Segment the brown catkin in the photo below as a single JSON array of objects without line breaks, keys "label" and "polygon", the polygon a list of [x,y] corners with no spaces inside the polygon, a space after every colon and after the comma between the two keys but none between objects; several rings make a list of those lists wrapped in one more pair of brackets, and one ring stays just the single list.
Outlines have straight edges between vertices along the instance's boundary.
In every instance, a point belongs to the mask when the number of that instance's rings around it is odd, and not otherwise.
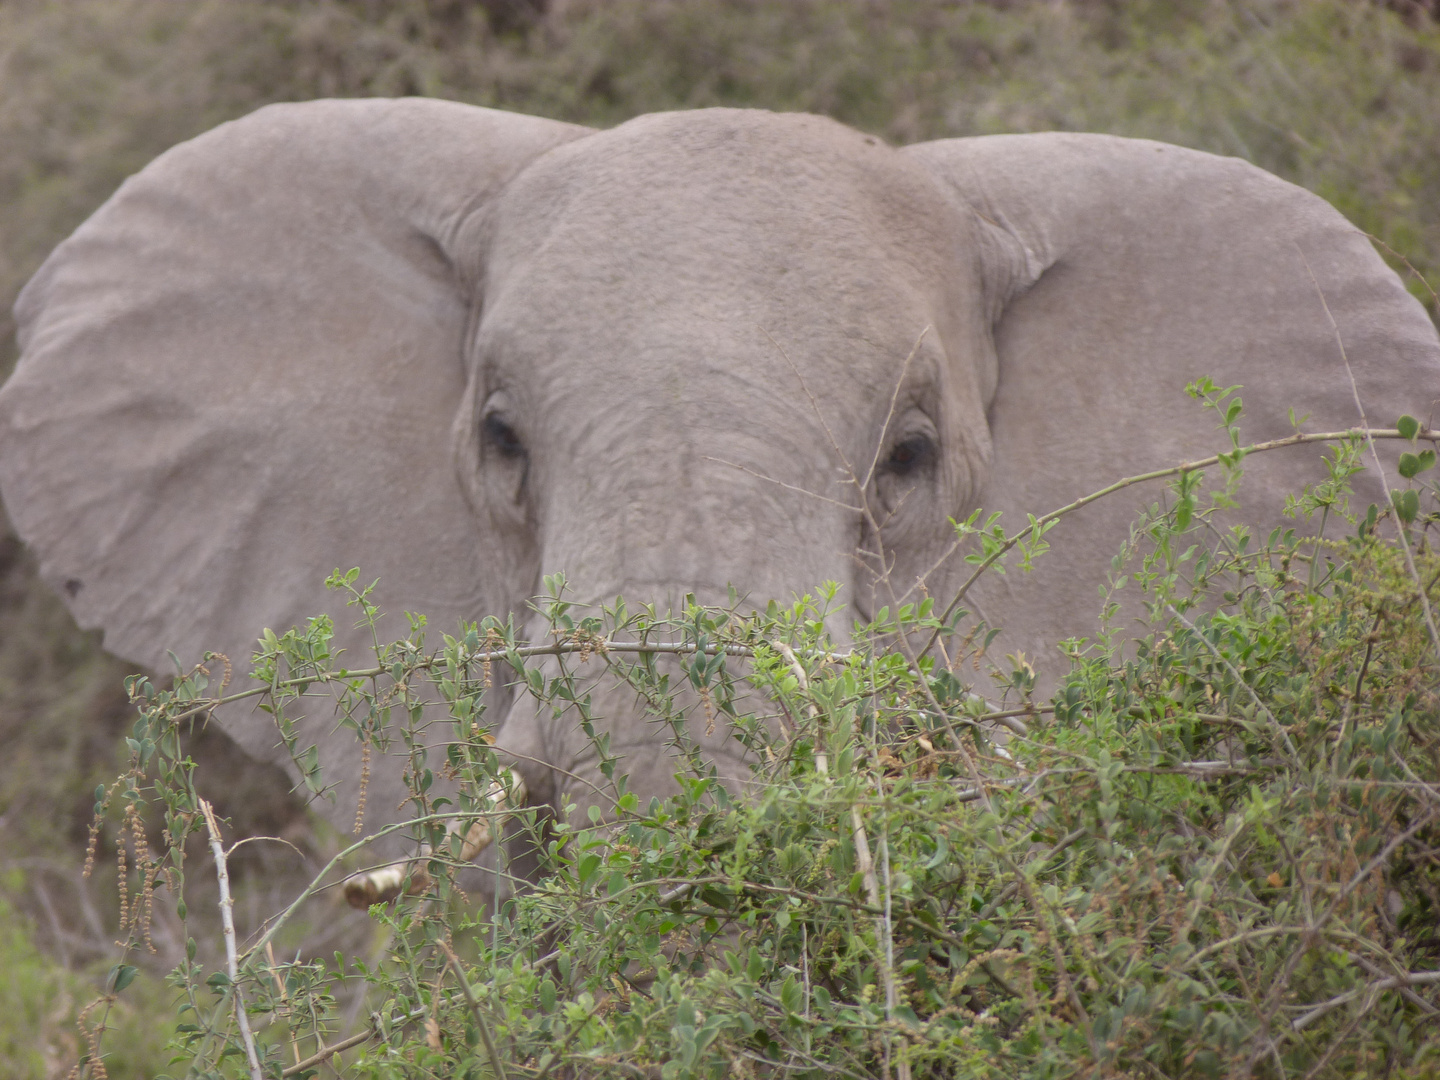
[{"label": "brown catkin", "polygon": [[707,719],[706,736],[713,736],[716,726],[716,715],[710,690],[707,686],[700,686],[699,692],[704,710]]},{"label": "brown catkin", "polygon": [[371,744],[367,736],[362,747],[362,763],[359,794],[356,815],[352,832],[358,836],[362,831],[368,795],[368,784],[370,776],[371,760]]},{"label": "brown catkin", "polygon": [[117,884],[119,904],[120,930],[125,931],[129,925],[129,892],[128,888],[127,839],[126,831],[122,825],[116,839]]},{"label": "brown catkin", "polygon": [[135,863],[140,875],[140,892],[135,898],[131,924],[138,929],[146,947],[151,953],[155,953],[151,932],[153,909],[154,881],[158,869],[151,856],[143,819],[134,804],[126,811],[135,848]]},{"label": "brown catkin", "polygon": [[93,872],[98,845],[98,839],[101,828],[101,822],[98,817],[90,824],[84,867],[82,873],[83,879],[89,879]]},{"label": "brown catkin", "polygon": [[[108,1080],[108,1074],[99,1047],[100,1037],[104,1029],[103,1022],[92,1029],[88,1025],[89,1014],[99,1005],[113,999],[107,996],[98,998],[85,1007],[76,1018],[77,1027],[87,1048],[87,1055],[84,1063],[90,1066],[90,1076],[98,1080]],[[82,1065],[78,1063],[69,1074],[71,1078],[78,1078],[81,1074]]]},{"label": "brown catkin", "polygon": [[484,689],[488,690],[492,688],[492,672],[491,663],[488,654],[496,650],[501,640],[497,631],[493,627],[487,630],[483,646],[486,656],[482,663],[482,677]]}]

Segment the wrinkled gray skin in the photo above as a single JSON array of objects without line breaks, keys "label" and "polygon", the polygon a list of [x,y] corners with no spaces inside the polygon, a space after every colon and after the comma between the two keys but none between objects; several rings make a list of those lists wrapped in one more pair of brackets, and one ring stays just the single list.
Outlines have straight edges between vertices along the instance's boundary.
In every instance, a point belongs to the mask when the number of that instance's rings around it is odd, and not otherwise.
[{"label": "wrinkled gray skin", "polygon": [[[983,505],[1017,523],[1124,475],[1183,461],[1223,446],[1214,421],[1181,392],[1196,376],[1245,385],[1247,439],[1286,435],[1290,407],[1318,431],[1360,421],[1341,341],[1369,420],[1388,426],[1405,410],[1425,419],[1440,391],[1436,330],[1365,240],[1322,200],[1241,162],[1156,143],[1073,133],[947,140],[897,150],[822,117],[719,110],[645,116],[606,132],[450,103],[408,99],[275,105],[173,149],[128,183],[43,266],[18,302],[22,361],[0,396],[0,489],[15,523],[84,627],[103,627],[110,651],[161,671],[213,648],[244,657],[261,627],[283,628],[322,610],[351,621],[320,582],[332,568],[360,565],[390,610],[423,610],[441,630],[486,613],[523,612],[544,574],[563,570],[582,601],[720,599],[731,582],[760,602],[835,580],[858,615],[911,590],[954,536],[948,521]],[[1061,636],[1094,633],[1098,586],[1135,510],[1154,490],[1098,504],[1061,525],[1037,573],[991,581],[977,597],[983,614],[1008,628],[996,651],[1024,650],[1054,676]],[[577,732],[520,697],[498,730],[540,802],[585,801],[595,769]],[[628,694],[596,701],[640,792],[664,791],[674,768]],[[344,778],[333,816],[349,825],[359,753],[319,715],[311,723],[331,779]],[[1253,465],[1249,499],[1262,508],[1317,470],[1315,449]],[[269,717],[241,709],[223,719],[250,752],[276,757]],[[694,733],[728,776],[744,772],[719,730],[710,738]],[[878,538],[855,508],[874,461],[864,493],[882,526]],[[370,796],[372,826],[397,800],[384,789]],[[925,587],[942,596],[956,569],[933,570]],[[872,569],[883,546],[891,584],[875,587]]]}]

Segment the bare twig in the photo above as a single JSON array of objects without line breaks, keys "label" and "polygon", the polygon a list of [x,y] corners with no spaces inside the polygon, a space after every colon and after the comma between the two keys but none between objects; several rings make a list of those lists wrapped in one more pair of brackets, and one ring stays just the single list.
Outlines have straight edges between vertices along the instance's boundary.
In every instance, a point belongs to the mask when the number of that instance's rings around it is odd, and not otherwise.
[{"label": "bare twig", "polygon": [[[891,882],[888,837],[882,830],[880,841],[880,851],[882,871],[885,883],[884,912],[882,916],[886,1019],[893,1027],[895,1010],[899,1002],[894,970],[894,938],[891,905]],[[911,1080],[911,1071],[908,1058],[902,1058],[897,1065],[898,1080]],[[890,1033],[887,1033],[886,1046],[887,1066],[890,1050]]]},{"label": "bare twig", "polygon": [[[938,639],[945,624],[977,580],[994,564],[1036,529],[1109,495],[1141,483],[1180,475],[1210,467],[1221,462],[1218,454],[1185,463],[1124,478],[1061,507],[1035,518],[1019,531],[1009,536],[988,556],[975,566],[938,619],[941,625],[934,630],[919,655],[925,655]],[[1356,428],[1336,432],[1314,433],[1300,433],[1239,448],[1223,456],[1230,457],[1237,453],[1247,455],[1307,444],[1342,441],[1357,437],[1389,439],[1405,439],[1398,429],[1378,429]],[[1440,430],[1427,429],[1417,432],[1414,439],[1440,443]]]},{"label": "bare twig", "polygon": [[245,1008],[238,976],[236,937],[233,918],[233,899],[230,892],[226,854],[220,835],[219,826],[210,803],[202,797],[199,804],[209,834],[211,850],[214,856],[220,897],[219,902],[227,964],[227,972],[234,1001],[234,1010],[249,1064],[252,1080],[262,1080],[262,1071]]},{"label": "bare twig", "polygon": [[477,1026],[491,1064],[492,1070],[497,1080],[506,1080],[506,1072],[488,1024],[484,1018],[473,992],[463,972],[463,968],[458,958],[449,945],[442,939],[437,939],[436,944],[444,952],[455,975],[456,979]]},{"label": "bare twig", "polygon": [[[1378,454],[1355,377],[1341,333],[1323,291],[1303,250],[1296,244],[1296,248],[1305,264],[1330,325],[1350,382],[1351,389],[1374,466],[1388,497],[1389,487],[1383,464]],[[1411,576],[1417,587],[1424,620],[1437,661],[1440,661],[1440,631],[1437,627],[1423,581],[1417,569],[1407,529],[1404,522],[1397,520],[1397,535]]]},{"label": "bare twig", "polygon": [[826,732],[817,708],[809,696],[808,678],[802,666],[790,646],[783,642],[777,642],[775,647],[787,661],[792,671],[796,676],[801,693],[805,695],[807,712],[816,726],[815,768],[818,774],[823,777],[828,777],[828,757],[825,740]]},{"label": "bare twig", "polygon": [[1363,994],[1377,993],[1390,989],[1440,983],[1440,971],[1427,971],[1410,973],[1391,977],[1350,990],[1318,1005],[1295,1019],[1290,1026],[1297,1032],[1302,1030],[1334,1009]]},{"label": "bare twig", "polygon": [[858,805],[851,805],[851,815],[854,841],[857,853],[857,865],[862,875],[869,903],[872,908],[880,908],[880,898],[874,864]]},{"label": "bare twig", "polygon": [[[321,1050],[280,1073],[282,1077],[289,1077],[301,1074],[327,1061],[333,1056],[379,1036],[380,1015],[376,1013],[371,1015],[371,1030],[360,1032]],[[416,1009],[402,1018],[392,1018],[391,1024],[413,1021],[425,1015],[425,1009]]]},{"label": "bare twig", "polygon": [[[703,649],[691,642],[638,642],[588,638],[584,640],[568,640],[546,645],[518,646],[512,649],[496,649],[464,654],[461,659],[467,663],[492,663],[506,661],[512,657],[523,659],[574,654],[619,653],[623,654],[692,656],[696,654],[753,657],[755,648],[745,645],[706,645]],[[277,689],[346,682],[353,679],[366,679],[389,674],[391,667],[372,666],[367,668],[318,671],[256,687],[221,697],[197,699],[192,707],[175,715],[173,722],[177,724],[219,706],[273,692]],[[424,658],[413,663],[413,671],[427,671],[444,661],[438,658]],[[849,659],[851,653],[825,653],[828,657],[841,661]]]}]

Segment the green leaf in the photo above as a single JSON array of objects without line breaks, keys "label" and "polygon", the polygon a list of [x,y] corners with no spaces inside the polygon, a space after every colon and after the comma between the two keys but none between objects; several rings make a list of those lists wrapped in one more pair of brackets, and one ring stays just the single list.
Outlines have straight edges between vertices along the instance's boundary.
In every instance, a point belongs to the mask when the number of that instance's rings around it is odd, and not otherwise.
[{"label": "green leaf", "polygon": [[1399,465],[1399,471],[1402,477],[1410,479],[1434,466],[1436,457],[1435,449],[1427,449],[1416,454],[1407,452],[1400,454]]},{"label": "green leaf", "polygon": [[1392,501],[1398,517],[1406,524],[1413,523],[1418,514],[1419,508],[1418,492],[1410,490],[1392,492]]},{"label": "green leaf", "polygon": [[758,949],[753,945],[749,952],[746,969],[746,974],[752,982],[759,982],[764,972],[764,962]]},{"label": "green leaf", "polygon": [[118,994],[132,983],[139,969],[132,965],[122,963],[114,966],[109,972],[106,983],[107,993]]},{"label": "green leaf", "polygon": [[1405,414],[1398,419],[1396,426],[1401,436],[1407,439],[1414,439],[1419,429],[1419,423],[1417,419],[1409,414]]},{"label": "green leaf", "polygon": [[788,1013],[798,1014],[802,1012],[803,1000],[804,995],[802,989],[792,974],[787,976],[781,987],[780,996],[781,1003]]}]

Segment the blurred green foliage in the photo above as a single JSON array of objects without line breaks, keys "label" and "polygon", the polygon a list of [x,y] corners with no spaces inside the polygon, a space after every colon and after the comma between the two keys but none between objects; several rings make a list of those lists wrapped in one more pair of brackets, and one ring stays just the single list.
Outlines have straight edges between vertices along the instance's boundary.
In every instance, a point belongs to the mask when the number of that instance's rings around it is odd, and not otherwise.
[{"label": "blurred green foliage", "polygon": [[[96,997],[90,972],[72,970],[35,947],[29,920],[0,896],[0,1049],[0,1074],[11,1080],[38,1080],[67,1074],[81,1051],[77,1016]],[[103,1039],[112,1077],[147,1076],[164,1059],[165,1029],[152,1020],[168,1004],[163,986],[157,978],[142,976],[133,983],[127,1000],[86,1016],[92,1030],[104,1025]],[[5,892],[18,892],[24,888],[24,876],[12,869],[3,878]]]}]

